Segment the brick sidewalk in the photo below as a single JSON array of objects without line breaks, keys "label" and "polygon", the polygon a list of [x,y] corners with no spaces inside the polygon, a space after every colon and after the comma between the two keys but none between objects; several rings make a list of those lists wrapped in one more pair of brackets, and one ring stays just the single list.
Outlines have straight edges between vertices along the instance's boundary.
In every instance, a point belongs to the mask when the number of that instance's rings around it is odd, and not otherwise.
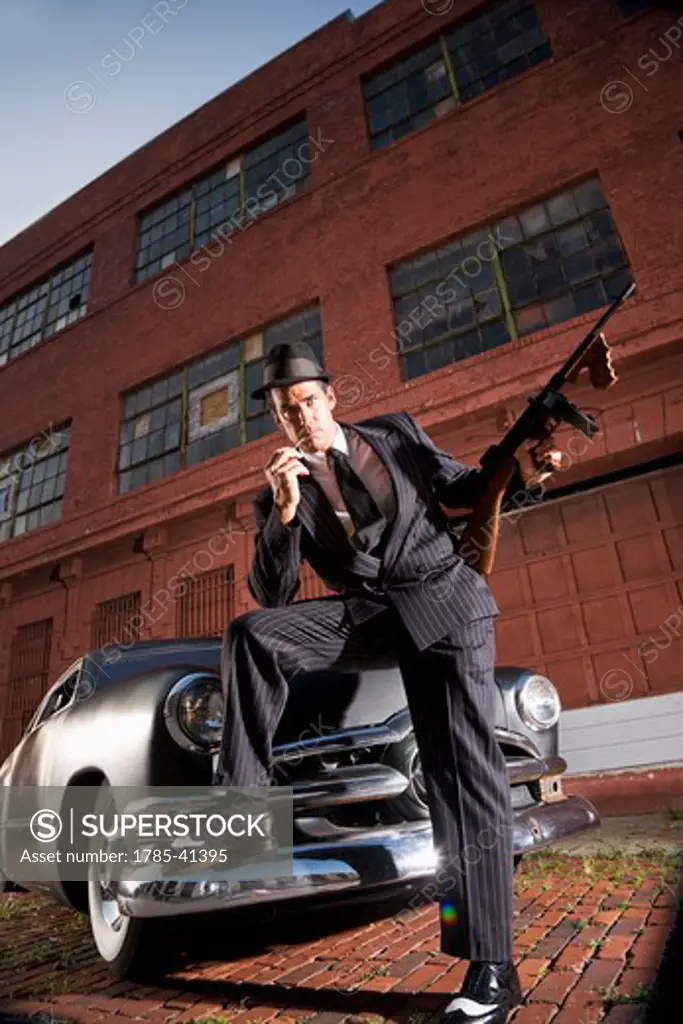
[{"label": "brick sidewalk", "polygon": [[[425,1024],[436,1016],[460,984],[467,964],[438,953],[438,909],[430,904],[405,914],[406,900],[378,909],[335,909],[307,915],[284,908],[266,925],[247,909],[211,918],[210,926],[184,928],[185,941],[167,974],[146,985],[111,983],[93,951],[85,918],[28,893],[0,895],[0,1021],[65,1022],[128,1021],[276,1022],[280,1024],[362,1024]],[[511,1024],[640,1024],[676,913],[679,890],[678,873],[670,857],[657,853],[628,857],[590,858],[562,855],[537,855],[523,863],[516,880],[516,954],[525,1002],[511,1017]]]}]

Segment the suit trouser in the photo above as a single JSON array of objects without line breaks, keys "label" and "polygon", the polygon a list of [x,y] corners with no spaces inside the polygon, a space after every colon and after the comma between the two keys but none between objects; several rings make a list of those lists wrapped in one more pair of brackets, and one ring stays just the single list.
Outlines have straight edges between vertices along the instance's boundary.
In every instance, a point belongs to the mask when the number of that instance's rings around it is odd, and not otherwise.
[{"label": "suit trouser", "polygon": [[232,621],[225,633],[222,655],[225,723],[216,779],[227,786],[269,785],[273,737],[285,707],[291,679],[300,671],[350,670],[361,660],[370,665],[374,654],[395,656],[400,666],[424,777],[436,850],[440,855],[440,868],[435,877],[438,891],[428,893],[441,907],[441,949],[445,953],[473,960],[505,961],[512,957],[513,895],[512,813],[506,763],[494,734],[495,664],[495,619],[477,620],[419,653],[391,607],[361,625],[352,625],[342,599],[335,596],[246,613]]}]

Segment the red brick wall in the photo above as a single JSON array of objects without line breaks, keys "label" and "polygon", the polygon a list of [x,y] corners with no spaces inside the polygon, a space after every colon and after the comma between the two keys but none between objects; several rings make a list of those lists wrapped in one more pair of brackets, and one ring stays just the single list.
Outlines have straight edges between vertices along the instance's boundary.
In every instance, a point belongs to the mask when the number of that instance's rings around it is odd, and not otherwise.
[{"label": "red brick wall", "polygon": [[[681,358],[680,205],[672,202],[683,179],[683,144],[678,140],[683,63],[674,59],[660,67],[626,112],[612,115],[600,103],[601,90],[610,80],[622,79],[673,20],[663,10],[625,23],[613,1],[576,0],[569,13],[551,0],[538,0],[555,58],[383,150],[369,152],[358,76],[447,24],[411,0],[388,0],[356,23],[340,17],[120,163],[0,250],[0,296],[8,297],[87,243],[95,242],[91,315],[1,370],[0,452],[29,439],[51,423],[73,419],[64,519],[0,546],[0,581],[12,582],[11,596],[0,609],[0,684],[12,625],[54,611],[64,619],[58,660],[68,660],[84,643],[92,603],[139,586],[146,600],[234,512],[246,529],[252,521],[248,498],[262,482],[261,467],[275,440],[269,437],[123,496],[117,495],[115,473],[121,391],[314,301],[321,301],[327,366],[346,377],[340,416],[352,420],[396,408],[407,408],[453,452],[473,463],[497,433],[496,416],[505,405],[518,410],[596,318],[592,315],[536,334],[402,385],[392,335],[394,324],[385,266],[597,172],[638,282],[638,291],[609,328],[623,382],[607,396],[580,391],[593,407],[604,407],[605,437],[567,472],[567,482],[681,447]],[[191,281],[172,268],[187,290],[179,309],[161,310],[153,300],[154,281],[131,284],[136,213],[305,108],[312,134],[325,140],[307,194],[266,214]],[[237,579],[246,575],[251,538],[244,534],[233,545]],[[48,582],[50,567],[82,559],[65,584]],[[171,635],[171,610],[154,622],[157,635]],[[133,552],[133,537],[145,533],[153,550]],[[251,605],[243,587],[240,608]]]}]

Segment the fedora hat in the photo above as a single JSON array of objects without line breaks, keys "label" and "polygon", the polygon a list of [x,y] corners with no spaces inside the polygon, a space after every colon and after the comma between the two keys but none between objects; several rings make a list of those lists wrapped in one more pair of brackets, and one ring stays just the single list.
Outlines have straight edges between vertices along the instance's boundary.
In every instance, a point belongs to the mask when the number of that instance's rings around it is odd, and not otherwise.
[{"label": "fedora hat", "polygon": [[252,392],[251,398],[263,399],[267,391],[275,387],[281,387],[312,380],[321,380],[328,383],[332,380],[332,375],[326,372],[318,361],[310,345],[304,342],[293,342],[276,345],[269,353],[265,362],[263,384]]}]

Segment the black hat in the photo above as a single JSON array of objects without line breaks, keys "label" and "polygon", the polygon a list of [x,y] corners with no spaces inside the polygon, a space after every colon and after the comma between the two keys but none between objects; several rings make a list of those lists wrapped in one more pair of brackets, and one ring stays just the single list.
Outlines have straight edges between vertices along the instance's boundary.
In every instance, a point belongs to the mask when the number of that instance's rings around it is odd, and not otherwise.
[{"label": "black hat", "polygon": [[281,387],[300,382],[318,379],[328,383],[332,380],[332,376],[324,370],[318,361],[310,345],[304,342],[294,342],[274,346],[267,356],[264,368],[264,381],[262,386],[253,391],[251,397],[256,399],[263,398],[268,390],[274,387]]}]

